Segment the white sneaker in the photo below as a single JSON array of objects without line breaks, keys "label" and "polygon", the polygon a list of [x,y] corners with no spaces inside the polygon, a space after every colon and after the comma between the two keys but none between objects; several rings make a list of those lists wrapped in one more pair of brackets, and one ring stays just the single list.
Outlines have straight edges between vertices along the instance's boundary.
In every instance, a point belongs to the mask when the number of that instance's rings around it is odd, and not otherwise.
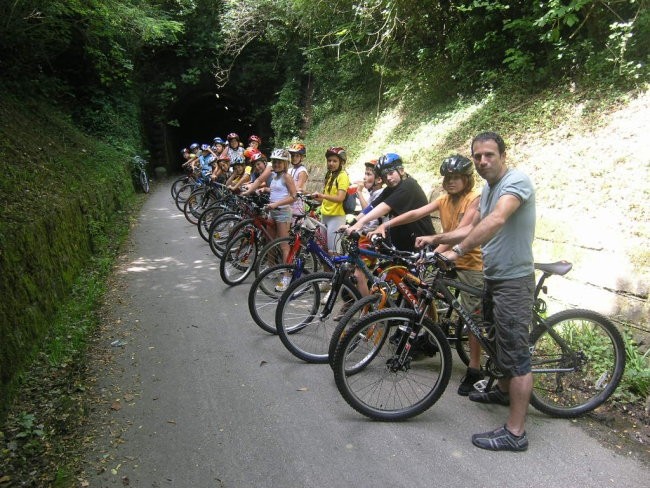
[{"label": "white sneaker", "polygon": [[280,292],[284,292],[288,287],[291,281],[291,277],[289,276],[283,276],[281,282],[276,285],[275,287],[275,291]]}]

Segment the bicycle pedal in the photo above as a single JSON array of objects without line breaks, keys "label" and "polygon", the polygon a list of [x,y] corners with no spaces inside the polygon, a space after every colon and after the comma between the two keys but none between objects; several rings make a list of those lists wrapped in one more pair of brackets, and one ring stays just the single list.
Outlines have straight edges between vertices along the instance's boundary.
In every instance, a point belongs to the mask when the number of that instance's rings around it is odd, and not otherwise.
[{"label": "bicycle pedal", "polygon": [[473,386],[476,390],[480,392],[484,392],[486,390],[488,382],[488,380],[484,379],[482,380],[480,380],[473,384]]}]

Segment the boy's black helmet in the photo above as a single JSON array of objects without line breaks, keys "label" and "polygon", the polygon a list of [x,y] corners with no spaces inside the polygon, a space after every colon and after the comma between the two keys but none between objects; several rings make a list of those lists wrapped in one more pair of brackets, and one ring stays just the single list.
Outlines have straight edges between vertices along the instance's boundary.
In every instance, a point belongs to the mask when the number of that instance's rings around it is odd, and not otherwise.
[{"label": "boy's black helmet", "polygon": [[440,168],[440,174],[444,176],[451,174],[459,174],[468,175],[472,174],[473,170],[473,163],[467,158],[461,155],[457,154],[444,159]]}]

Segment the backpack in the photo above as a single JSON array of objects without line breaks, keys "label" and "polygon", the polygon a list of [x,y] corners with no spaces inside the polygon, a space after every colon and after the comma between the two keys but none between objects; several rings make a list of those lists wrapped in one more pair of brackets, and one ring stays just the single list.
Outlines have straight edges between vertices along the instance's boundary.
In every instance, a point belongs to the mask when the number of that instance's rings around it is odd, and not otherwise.
[{"label": "backpack", "polygon": [[[356,192],[350,193],[348,188],[346,195],[342,203],[343,209],[345,214],[351,214],[355,213],[357,201],[356,203]],[[336,182],[335,180],[337,190],[338,192],[338,176]]]},{"label": "backpack", "polygon": [[356,193],[352,193],[346,192],[346,195],[344,200],[342,203],[345,214],[352,214],[355,212],[356,208]]}]

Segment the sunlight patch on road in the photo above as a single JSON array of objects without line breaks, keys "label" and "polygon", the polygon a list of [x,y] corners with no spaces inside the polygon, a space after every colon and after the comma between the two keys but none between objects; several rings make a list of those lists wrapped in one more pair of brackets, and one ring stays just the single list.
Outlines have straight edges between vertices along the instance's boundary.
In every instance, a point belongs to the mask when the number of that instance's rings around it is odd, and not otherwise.
[{"label": "sunlight patch on road", "polygon": [[149,259],[140,257],[129,264],[122,273],[128,272],[128,273],[152,271],[154,270],[167,268],[171,265],[178,266],[183,266],[186,264],[171,257],[167,257],[155,259]]}]

